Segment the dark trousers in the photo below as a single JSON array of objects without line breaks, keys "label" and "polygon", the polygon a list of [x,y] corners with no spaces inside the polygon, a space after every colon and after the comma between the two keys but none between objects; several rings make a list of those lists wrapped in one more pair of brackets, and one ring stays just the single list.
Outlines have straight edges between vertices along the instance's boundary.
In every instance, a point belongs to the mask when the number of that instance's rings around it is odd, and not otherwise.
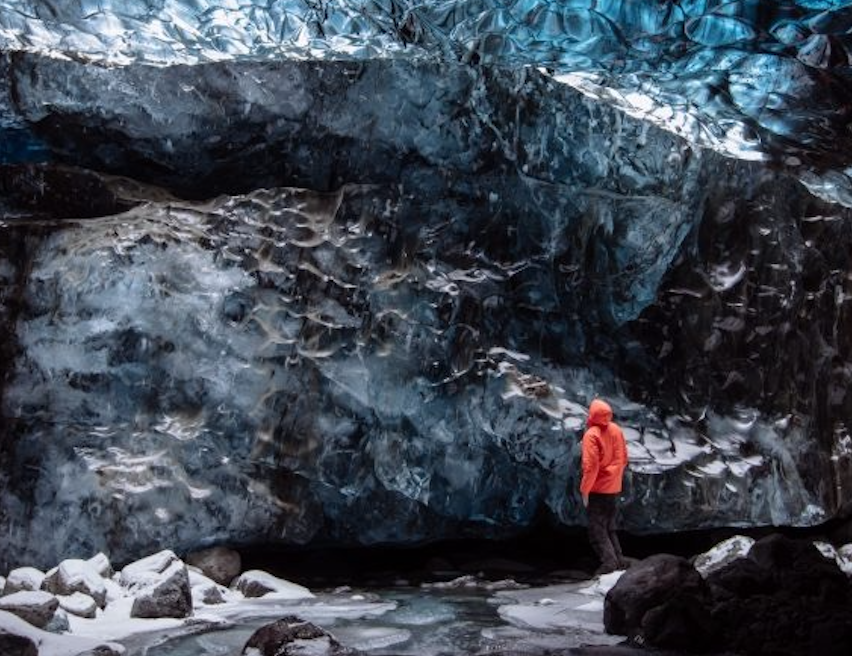
[{"label": "dark trousers", "polygon": [[590,542],[601,562],[601,569],[611,571],[620,568],[624,559],[616,531],[617,494],[610,494],[590,493],[587,511],[588,515],[588,530]]}]

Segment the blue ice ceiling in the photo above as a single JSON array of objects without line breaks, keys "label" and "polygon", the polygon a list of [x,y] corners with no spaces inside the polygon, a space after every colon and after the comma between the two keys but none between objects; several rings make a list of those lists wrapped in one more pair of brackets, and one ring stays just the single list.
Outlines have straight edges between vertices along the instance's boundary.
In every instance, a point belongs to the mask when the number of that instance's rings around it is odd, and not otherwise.
[{"label": "blue ice ceiling", "polygon": [[776,160],[795,170],[817,194],[852,204],[847,161],[838,155],[838,142],[849,144],[851,7],[849,2],[723,0],[669,1],[654,0],[488,1],[416,2],[412,0],[286,0],[278,2],[218,2],[166,0],[156,2],[5,0],[0,5],[0,48],[61,55],[116,66],[138,61],[158,65],[236,60],[327,59],[366,60],[380,58],[462,61],[474,64],[541,68],[554,78],[674,131],[695,143],[743,158]]},{"label": "blue ice ceiling", "polygon": [[117,562],[164,547],[187,549],[214,543],[411,543],[448,537],[513,535],[537,521],[580,524],[577,443],[591,397],[605,395],[626,429],[632,461],[624,518],[631,531],[652,532],[730,525],[811,525],[832,516],[852,492],[852,196],[850,188],[852,2],[238,2],[0,1],[0,524],[7,563],[50,564],[65,556],[108,550]]}]

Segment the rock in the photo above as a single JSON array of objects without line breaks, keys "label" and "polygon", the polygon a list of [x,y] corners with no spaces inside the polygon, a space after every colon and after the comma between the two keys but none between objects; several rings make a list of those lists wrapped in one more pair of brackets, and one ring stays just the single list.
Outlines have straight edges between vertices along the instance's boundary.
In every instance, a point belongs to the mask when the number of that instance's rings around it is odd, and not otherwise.
[{"label": "rock", "polygon": [[68,632],[70,629],[70,625],[67,613],[61,608],[57,608],[53,616],[43,628],[46,631],[59,634]]},{"label": "rock", "polygon": [[122,586],[132,590],[158,583],[161,579],[163,573],[176,563],[183,563],[172,550],[164,550],[157,553],[138,560],[125,566],[120,573],[119,580]]},{"label": "rock", "polygon": [[4,656],[38,656],[38,649],[35,643],[29,637],[10,633],[0,627],[0,653]]},{"label": "rock", "polygon": [[241,653],[245,656],[302,656],[308,654],[312,656],[355,656],[360,653],[342,646],[332,635],[318,626],[294,616],[287,616],[257,630],[248,640]]},{"label": "rock", "polygon": [[125,566],[119,577],[121,584],[135,594],[135,598],[131,611],[131,617],[153,618],[160,617],[184,618],[192,614],[192,597],[187,566],[171,550],[164,550]]},{"label": "rock", "polygon": [[119,645],[113,645],[106,644],[97,646],[94,648],[78,654],[76,656],[124,656],[125,650]]},{"label": "rock", "polygon": [[240,555],[237,551],[224,547],[219,546],[188,554],[186,558],[187,564],[197,567],[208,577],[220,585],[228,586],[240,573],[242,565]]},{"label": "rock", "polygon": [[[208,605],[216,605],[225,603],[225,599],[223,593],[217,588],[208,588],[203,590],[200,599],[201,603]],[[194,601],[195,597],[193,597]]]},{"label": "rock", "polygon": [[738,653],[757,655],[767,653],[780,655],[817,654],[824,656],[845,656],[852,644],[852,585],[833,559],[825,557],[809,540],[795,540],[775,534],[757,541],[746,558],[739,559],[707,577],[713,598],[713,617],[724,628],[725,647]]},{"label": "rock", "polygon": [[625,635],[639,642],[646,642],[660,648],[689,649],[699,646],[704,649],[712,647],[715,641],[716,628],[710,610],[709,590],[697,570],[684,558],[666,554],[658,554],[639,562],[624,573],[613,588],[606,595],[604,605],[604,625],[608,633]]},{"label": "rock", "polygon": [[225,596],[229,593],[228,589],[220,585],[197,570],[193,567],[188,567],[189,578],[194,606],[202,604],[211,605],[220,604],[225,602]]},{"label": "rock", "polygon": [[82,618],[92,619],[96,617],[98,606],[97,602],[90,596],[81,592],[75,592],[70,595],[56,595],[61,609],[69,613]]},{"label": "rock", "polygon": [[[17,616],[5,611],[0,611],[0,655],[7,656],[31,655],[35,653],[46,656],[119,656],[126,653],[125,647],[117,643],[105,643],[98,639],[81,637],[68,633],[58,635],[36,627]],[[28,640],[38,647],[36,652],[29,651],[26,646]],[[15,637],[11,638],[3,637],[4,633]]]},{"label": "rock", "polygon": [[164,617],[181,618],[191,616],[193,609],[192,596],[187,568],[183,562],[176,561],[160,574],[160,579],[138,593],[133,603],[130,616],[141,618],[160,618]]},{"label": "rock", "polygon": [[100,608],[105,608],[107,593],[104,579],[99,570],[98,565],[93,565],[91,562],[77,559],[68,559],[61,562],[59,566],[48,574],[43,581],[42,588],[57,595],[63,595],[67,596],[77,592],[83,593],[94,599]]},{"label": "rock", "polygon": [[114,572],[112,565],[109,559],[105,554],[101,552],[86,561],[101,577],[107,579],[113,576]]},{"label": "rock", "polygon": [[307,588],[276,577],[260,570],[250,570],[240,575],[233,583],[233,587],[247,597],[260,597],[270,593],[275,593],[279,598],[294,599],[310,598],[314,596]]},{"label": "rock", "polygon": [[42,629],[48,626],[59,606],[59,601],[55,596],[43,591],[21,591],[0,598],[0,609],[16,615],[33,626]]},{"label": "rock", "polygon": [[8,574],[3,591],[3,595],[10,595],[22,591],[35,591],[40,590],[45,577],[45,573],[33,567],[22,567],[13,570]]}]

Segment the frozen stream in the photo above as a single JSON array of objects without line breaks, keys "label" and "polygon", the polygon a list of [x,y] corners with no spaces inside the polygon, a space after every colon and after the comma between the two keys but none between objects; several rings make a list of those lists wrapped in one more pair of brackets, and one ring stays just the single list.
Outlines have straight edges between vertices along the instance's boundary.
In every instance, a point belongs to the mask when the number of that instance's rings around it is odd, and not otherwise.
[{"label": "frozen stream", "polygon": [[226,604],[219,609],[206,609],[198,618],[200,622],[169,631],[137,635],[125,641],[129,656],[224,656],[239,653],[251,634],[261,626],[286,615],[293,614],[310,621],[331,632],[344,645],[378,656],[399,655],[436,656],[440,654],[472,654],[510,650],[526,654],[591,645],[614,645],[623,639],[604,634],[601,619],[603,594],[617,580],[617,573],[599,581],[567,583],[544,587],[519,587],[511,581],[491,583],[469,576],[447,583],[390,587],[368,591],[340,588],[333,591],[316,591],[315,599],[293,602],[257,600],[238,609]]}]

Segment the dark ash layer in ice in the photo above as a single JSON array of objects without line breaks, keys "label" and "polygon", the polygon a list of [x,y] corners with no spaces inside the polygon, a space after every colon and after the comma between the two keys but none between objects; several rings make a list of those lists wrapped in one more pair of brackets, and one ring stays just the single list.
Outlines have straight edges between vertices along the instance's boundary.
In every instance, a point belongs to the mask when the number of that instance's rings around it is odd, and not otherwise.
[{"label": "dark ash layer in ice", "polygon": [[[633,531],[663,531],[722,525],[811,524],[829,516],[849,496],[852,225],[848,211],[813,198],[792,179],[761,164],[727,160],[562,87],[537,72],[398,62],[241,64],[106,68],[17,54],[4,65],[16,91],[8,102],[65,166],[9,166],[0,171],[4,220],[0,256],[4,377],[0,527],[7,560],[39,565],[79,552],[108,551],[117,563],[167,544],[181,550],[210,542],[371,543],[514,534],[543,515],[580,523],[577,446],[586,404],[595,393],[609,397],[626,429],[633,461],[624,524]],[[83,172],[77,164],[138,180]],[[86,188],[91,208],[68,192]]]}]

